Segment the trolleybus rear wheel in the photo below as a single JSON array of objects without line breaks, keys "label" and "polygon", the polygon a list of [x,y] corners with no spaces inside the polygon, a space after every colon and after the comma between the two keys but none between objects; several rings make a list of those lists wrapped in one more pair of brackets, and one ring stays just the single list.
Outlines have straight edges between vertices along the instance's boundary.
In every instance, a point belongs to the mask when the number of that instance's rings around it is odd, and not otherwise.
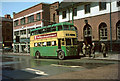
[{"label": "trolleybus rear wheel", "polygon": [[37,51],[35,55],[35,58],[38,59],[40,58],[40,53]]},{"label": "trolleybus rear wheel", "polygon": [[65,55],[64,51],[60,51],[58,54],[58,58],[61,60],[65,59]]}]

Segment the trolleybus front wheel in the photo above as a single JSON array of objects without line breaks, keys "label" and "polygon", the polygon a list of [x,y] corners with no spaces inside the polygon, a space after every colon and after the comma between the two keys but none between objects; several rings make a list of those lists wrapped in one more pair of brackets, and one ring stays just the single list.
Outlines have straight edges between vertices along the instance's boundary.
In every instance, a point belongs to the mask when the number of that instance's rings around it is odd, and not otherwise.
[{"label": "trolleybus front wheel", "polygon": [[61,60],[65,59],[65,55],[64,51],[60,51],[58,54],[58,58]]},{"label": "trolleybus front wheel", "polygon": [[40,53],[37,51],[35,54],[35,58],[38,59],[40,58]]}]

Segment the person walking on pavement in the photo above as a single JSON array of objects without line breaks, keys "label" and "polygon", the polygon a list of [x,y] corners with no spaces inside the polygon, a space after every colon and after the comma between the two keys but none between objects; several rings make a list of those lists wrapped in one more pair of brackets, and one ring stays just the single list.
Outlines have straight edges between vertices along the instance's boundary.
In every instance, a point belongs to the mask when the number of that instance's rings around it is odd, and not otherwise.
[{"label": "person walking on pavement", "polygon": [[89,56],[90,58],[91,56],[91,47],[89,43],[87,46],[87,53]]},{"label": "person walking on pavement", "polygon": [[86,46],[84,42],[83,44],[82,51],[84,56],[86,56]]},{"label": "person walking on pavement", "polygon": [[106,45],[103,43],[101,43],[101,50],[103,54],[103,57],[106,57],[106,50],[107,52]]},{"label": "person walking on pavement", "polygon": [[92,43],[91,54],[93,54],[93,58],[95,58],[95,43],[94,42]]}]

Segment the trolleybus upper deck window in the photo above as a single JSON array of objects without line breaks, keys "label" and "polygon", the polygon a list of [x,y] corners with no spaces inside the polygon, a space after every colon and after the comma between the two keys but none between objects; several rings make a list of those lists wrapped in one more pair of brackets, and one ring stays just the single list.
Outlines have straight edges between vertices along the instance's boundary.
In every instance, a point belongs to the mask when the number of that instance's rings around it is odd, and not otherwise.
[{"label": "trolleybus upper deck window", "polygon": [[69,25],[63,25],[63,30],[69,30]]},{"label": "trolleybus upper deck window", "polygon": [[62,26],[58,26],[58,31],[62,30]]},{"label": "trolleybus upper deck window", "polygon": [[47,28],[47,32],[51,32],[51,28]]},{"label": "trolleybus upper deck window", "polygon": [[70,29],[72,30],[76,30],[74,26],[72,25],[70,25]]},{"label": "trolleybus upper deck window", "polygon": [[54,27],[56,26],[52,27],[52,31],[56,31],[56,27]]}]

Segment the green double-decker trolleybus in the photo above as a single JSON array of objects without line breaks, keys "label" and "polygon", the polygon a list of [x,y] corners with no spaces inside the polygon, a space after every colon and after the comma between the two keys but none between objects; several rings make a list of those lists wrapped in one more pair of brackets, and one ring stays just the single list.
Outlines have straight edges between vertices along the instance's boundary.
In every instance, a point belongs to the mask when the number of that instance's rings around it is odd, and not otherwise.
[{"label": "green double-decker trolleybus", "polygon": [[65,57],[71,57],[76,56],[76,57],[80,56],[78,54],[77,46],[78,48],[77,43],[76,28],[72,23],[64,22],[63,23],[59,23],[51,25],[49,25],[44,27],[33,29],[29,32],[31,32],[30,41],[30,55],[33,56],[38,59],[38,58],[45,57],[56,57],[62,60],[63,59],[65,59]]}]

